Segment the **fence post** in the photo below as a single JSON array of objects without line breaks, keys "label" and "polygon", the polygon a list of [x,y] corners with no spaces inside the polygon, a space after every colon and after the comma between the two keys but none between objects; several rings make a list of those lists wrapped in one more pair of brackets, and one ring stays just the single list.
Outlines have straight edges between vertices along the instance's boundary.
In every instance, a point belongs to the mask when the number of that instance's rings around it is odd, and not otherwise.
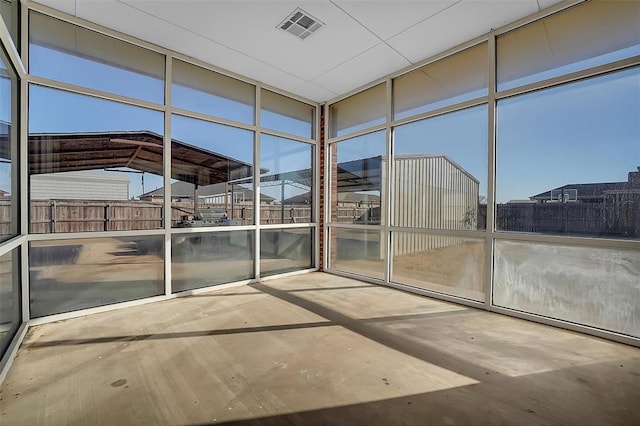
[{"label": "fence post", "polygon": [[104,231],[109,231],[110,229],[110,212],[111,214],[110,207],[110,203],[106,203],[104,211],[104,218],[105,216],[104,225]]},{"label": "fence post", "polygon": [[56,228],[56,220],[57,222],[56,213],[56,202],[57,201],[53,200],[50,203],[50,211],[51,229],[51,233],[55,233],[57,232]]}]

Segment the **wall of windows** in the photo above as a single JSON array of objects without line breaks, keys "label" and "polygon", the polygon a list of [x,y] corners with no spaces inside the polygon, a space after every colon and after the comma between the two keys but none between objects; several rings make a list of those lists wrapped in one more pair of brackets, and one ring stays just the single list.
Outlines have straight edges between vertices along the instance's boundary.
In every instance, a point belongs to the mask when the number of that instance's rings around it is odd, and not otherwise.
[{"label": "wall of windows", "polygon": [[[0,56],[0,348],[3,372],[21,324],[29,320],[45,321],[144,300],[156,300],[231,283],[245,283],[268,276],[317,268],[316,137],[318,133],[318,105],[219,71],[191,59],[115,32],[89,27],[69,16],[32,4],[22,8],[27,29],[18,32],[19,2],[3,2],[2,19],[11,34],[2,36],[3,47]],[[28,35],[22,46],[22,58],[15,52],[12,63],[6,51],[20,34]],[[18,79],[14,63],[19,63],[23,83]]]},{"label": "wall of windows", "polygon": [[[116,304],[166,298],[229,283],[241,283],[273,275],[318,268],[318,209],[324,209],[325,266],[328,270],[500,312],[563,325],[637,344],[640,332],[636,302],[640,297],[640,34],[637,24],[639,3],[592,0],[549,15],[513,24],[352,94],[328,103],[324,129],[319,129],[319,106],[115,32],[87,27],[78,20],[31,3],[4,2],[0,78],[0,347],[3,369],[8,351],[28,319],[46,321]],[[319,205],[317,137],[326,134],[326,205]],[[26,73],[12,44],[21,44]],[[27,31],[18,32],[20,12]]]},{"label": "wall of windows", "polygon": [[517,23],[471,42],[450,53],[329,104],[327,163],[330,200],[326,264],[329,271],[368,278],[373,281],[458,302],[638,343],[640,286],[640,34],[637,23],[640,5],[636,2],[589,1],[537,19]]}]

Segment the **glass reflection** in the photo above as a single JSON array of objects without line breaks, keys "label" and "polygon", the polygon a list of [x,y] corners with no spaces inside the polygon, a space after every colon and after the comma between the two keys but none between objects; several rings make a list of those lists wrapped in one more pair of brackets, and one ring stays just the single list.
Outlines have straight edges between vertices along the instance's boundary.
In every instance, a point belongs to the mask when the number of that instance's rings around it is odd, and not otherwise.
[{"label": "glass reflection", "polygon": [[637,302],[640,297],[640,251],[634,250],[570,246],[496,240],[495,244],[493,301],[495,305],[595,327],[640,338],[640,306]]},{"label": "glass reflection", "polygon": [[[253,132],[228,126],[175,115],[172,118],[172,180],[171,189],[172,211],[171,216],[172,226],[185,228],[219,226],[245,225],[254,224],[253,211],[254,196],[253,185]],[[162,196],[162,189],[148,193],[153,198]]]},{"label": "glass reflection", "polygon": [[149,297],[164,294],[164,257],[163,252],[164,240],[163,236],[133,236],[129,237],[60,240],[31,242],[29,248],[30,297],[31,317],[38,317]]},{"label": "glass reflection", "polygon": [[331,137],[341,136],[377,125],[385,123],[386,119],[386,84],[383,83],[378,85],[331,105],[330,113],[331,121]]},{"label": "glass reflection", "polygon": [[19,248],[0,256],[0,357],[2,356],[9,345],[21,322],[19,266]]},{"label": "glass reflection", "polygon": [[310,105],[284,96],[264,89],[261,92],[261,111],[260,115],[261,127],[278,131],[306,138],[313,138],[315,108]]},{"label": "glass reflection", "polygon": [[487,43],[483,43],[420,68],[397,78],[393,82],[393,104],[394,116],[396,120],[484,96],[488,95],[488,71],[487,62],[488,52]]},{"label": "glass reflection", "polygon": [[108,36],[31,11],[29,18],[29,72],[34,75],[129,97],[133,97],[160,104],[164,103],[164,56],[160,54]]},{"label": "glass reflection", "polygon": [[147,196],[150,189],[163,188],[163,113],[100,99],[32,85],[30,89],[29,120],[29,171],[30,227],[32,233],[51,233],[154,229],[162,227],[162,203]]},{"label": "glass reflection", "polygon": [[517,29],[497,38],[497,66],[498,90],[504,90],[627,58],[640,55],[640,33],[639,29],[640,3],[636,1],[617,1],[595,0],[581,4]]},{"label": "glass reflection", "polygon": [[254,252],[253,247],[254,231],[232,231],[230,232],[216,232],[176,235],[172,235],[172,289],[173,293],[253,278],[254,274],[253,267]]},{"label": "glass reflection", "polygon": [[382,191],[384,187],[383,179],[384,157],[386,152],[385,131],[380,131],[339,142],[331,145],[331,220],[335,222],[359,224],[380,224],[384,218],[382,217],[384,201]]},{"label": "glass reflection", "polygon": [[348,272],[379,279],[384,279],[385,262],[384,259],[384,235],[383,231],[360,229],[336,228],[330,228],[330,253],[329,264],[330,268],[341,271]]},{"label": "glass reflection", "polygon": [[313,190],[313,145],[268,135],[262,135],[260,145],[260,159],[261,175],[260,180],[261,202],[261,224],[292,223],[308,223],[312,221]]},{"label": "glass reflection", "polygon": [[260,232],[260,272],[261,276],[273,275],[298,270],[308,269],[313,267],[312,251],[313,243],[313,228],[303,229],[288,229],[270,230],[262,229]]},{"label": "glass reflection", "polygon": [[485,266],[485,245],[484,240],[449,236],[399,232],[395,232],[391,235],[393,239],[393,268],[392,281],[417,287],[479,301],[484,301]]},{"label": "glass reflection", "polygon": [[16,118],[17,112],[17,80],[16,75],[3,50],[0,48],[0,241],[10,238],[18,233],[18,209],[19,197],[13,195],[17,193],[17,168],[16,168],[18,137]]},{"label": "glass reflection", "polygon": [[636,68],[504,100],[498,101],[497,142],[497,229],[506,231],[595,237],[640,239],[640,97],[640,69]]},{"label": "glass reflection", "polygon": [[19,40],[18,32],[19,26],[18,22],[19,18],[19,14],[20,0],[4,0],[0,2],[0,14],[11,37],[15,46],[19,46],[18,42]]},{"label": "glass reflection", "polygon": [[395,226],[447,229],[459,229],[474,230],[486,228],[487,160],[487,107],[484,105],[396,127],[394,131],[394,210],[392,217]]},{"label": "glass reflection", "polygon": [[248,124],[254,124],[255,87],[247,83],[179,60],[173,60],[172,77],[173,75],[171,98],[172,106]]}]

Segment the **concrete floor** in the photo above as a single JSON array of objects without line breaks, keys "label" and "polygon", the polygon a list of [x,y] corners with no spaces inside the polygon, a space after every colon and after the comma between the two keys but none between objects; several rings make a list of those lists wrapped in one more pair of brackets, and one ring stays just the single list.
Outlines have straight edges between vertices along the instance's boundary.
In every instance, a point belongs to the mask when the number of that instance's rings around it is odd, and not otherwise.
[{"label": "concrete floor", "polygon": [[596,338],[326,274],[314,273],[38,326],[30,330],[0,391],[0,425],[97,425],[320,424],[377,425],[408,424],[607,425],[640,424],[640,349]]}]

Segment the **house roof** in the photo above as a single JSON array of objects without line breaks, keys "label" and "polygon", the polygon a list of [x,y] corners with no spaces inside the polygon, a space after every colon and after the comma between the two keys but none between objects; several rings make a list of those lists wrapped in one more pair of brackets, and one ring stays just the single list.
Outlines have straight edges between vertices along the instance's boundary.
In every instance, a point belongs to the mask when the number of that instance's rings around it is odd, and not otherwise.
[{"label": "house roof", "polygon": [[530,197],[531,200],[538,200],[542,201],[551,199],[551,192],[558,193],[561,191],[576,190],[577,194],[577,200],[586,200],[600,198],[608,191],[617,190],[623,190],[628,188],[628,182],[610,182],[608,183],[582,183],[580,184],[576,183],[563,185],[553,189]]}]

